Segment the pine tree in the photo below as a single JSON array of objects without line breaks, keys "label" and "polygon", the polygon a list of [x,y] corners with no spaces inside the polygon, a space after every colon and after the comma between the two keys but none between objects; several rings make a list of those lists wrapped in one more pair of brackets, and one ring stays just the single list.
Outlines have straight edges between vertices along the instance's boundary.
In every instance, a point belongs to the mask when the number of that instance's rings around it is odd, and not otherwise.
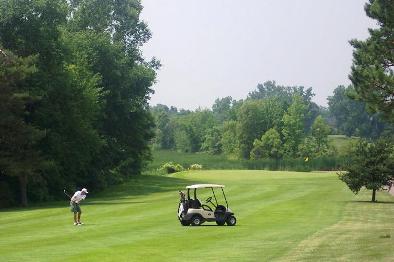
[{"label": "pine tree", "polygon": [[353,63],[350,78],[360,99],[366,102],[370,109],[374,112],[381,112],[389,121],[394,122],[394,75],[393,71],[394,65],[394,4],[392,0],[370,0],[365,6],[366,15],[378,21],[379,27],[376,29],[369,29],[370,37],[364,41],[356,40],[349,41],[355,49],[353,53]]},{"label": "pine tree", "polygon": [[36,175],[41,167],[43,161],[37,148],[37,143],[42,139],[44,132],[40,130],[31,124],[30,117],[33,103],[37,102],[37,98],[30,95],[27,91],[24,80],[36,71],[34,65],[35,57],[20,58],[10,52],[0,49],[0,149],[0,172],[8,176],[13,176],[18,178],[19,182],[20,201],[23,206],[26,206],[28,202],[27,193],[27,188],[29,177]]}]

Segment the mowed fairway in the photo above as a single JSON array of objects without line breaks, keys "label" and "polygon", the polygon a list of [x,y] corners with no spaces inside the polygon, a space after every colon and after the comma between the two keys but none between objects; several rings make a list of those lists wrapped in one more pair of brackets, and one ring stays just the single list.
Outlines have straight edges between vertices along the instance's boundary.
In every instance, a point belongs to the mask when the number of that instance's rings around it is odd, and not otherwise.
[{"label": "mowed fairway", "polygon": [[[378,192],[377,197],[380,203],[370,204],[370,192],[362,192],[355,197],[337,177],[334,172],[324,173],[279,172],[259,171],[195,171],[178,174],[170,177],[146,176],[135,178],[125,185],[116,187],[100,195],[91,194],[82,206],[84,225],[79,227],[72,226],[72,215],[69,210],[67,201],[35,208],[0,211],[0,261],[273,261],[393,261],[392,248],[394,244],[394,198],[384,192]],[[239,221],[235,227],[219,226],[211,223],[196,227],[183,227],[177,220],[178,190],[192,183],[216,183],[226,185],[226,192],[229,203]]]}]

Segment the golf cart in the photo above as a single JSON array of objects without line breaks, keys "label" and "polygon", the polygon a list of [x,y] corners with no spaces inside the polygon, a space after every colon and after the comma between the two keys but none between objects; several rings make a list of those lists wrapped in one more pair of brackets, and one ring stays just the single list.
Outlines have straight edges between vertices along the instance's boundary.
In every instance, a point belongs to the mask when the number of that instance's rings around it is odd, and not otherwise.
[{"label": "golf cart", "polygon": [[[226,186],[222,185],[210,184],[194,184],[186,187],[187,191],[186,195],[181,191],[179,191],[181,197],[178,209],[178,218],[182,225],[185,226],[191,225],[196,226],[200,225],[205,222],[216,222],[217,225],[223,226],[225,223],[229,226],[233,226],[237,223],[234,214],[228,206],[228,204],[223,188]],[[206,199],[204,204],[201,204],[200,200],[197,197],[197,191],[199,188],[199,193],[202,189],[206,189],[213,194]],[[226,206],[218,204],[218,201],[214,189],[218,190],[220,187],[226,204]]]}]

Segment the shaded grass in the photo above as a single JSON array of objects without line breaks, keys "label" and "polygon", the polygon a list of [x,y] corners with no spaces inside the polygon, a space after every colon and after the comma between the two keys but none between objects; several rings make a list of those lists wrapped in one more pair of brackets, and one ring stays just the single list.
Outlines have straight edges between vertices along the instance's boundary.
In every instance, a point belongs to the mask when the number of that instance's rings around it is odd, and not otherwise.
[{"label": "shaded grass", "polygon": [[[134,178],[126,184],[112,188],[95,196],[91,194],[82,206],[85,225],[81,227],[72,227],[72,216],[66,202],[47,208],[43,206],[30,209],[12,209],[0,213],[0,247],[1,261],[182,261],[186,259],[192,261],[265,261],[280,260],[284,261],[353,260],[367,261],[372,260],[390,260],[390,251],[394,241],[386,235],[393,235],[393,218],[392,197],[379,191],[377,198],[387,204],[363,202],[370,199],[370,192],[363,192],[355,197],[338,179],[334,173],[320,172],[303,173],[299,172],[243,171],[238,170],[224,171],[212,171],[184,172],[168,177],[143,176]],[[226,191],[230,206],[237,216],[238,224],[234,227],[203,226],[199,227],[182,227],[177,220],[176,211],[178,200],[177,190],[194,183],[218,183],[226,185]]]}]

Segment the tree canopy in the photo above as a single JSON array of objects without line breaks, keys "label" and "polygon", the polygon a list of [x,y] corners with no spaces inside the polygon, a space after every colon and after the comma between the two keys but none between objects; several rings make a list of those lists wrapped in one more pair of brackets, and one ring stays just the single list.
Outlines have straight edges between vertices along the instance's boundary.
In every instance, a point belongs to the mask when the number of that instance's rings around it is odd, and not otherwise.
[{"label": "tree canopy", "polygon": [[[26,205],[25,196],[35,200],[49,199],[60,196],[64,187],[75,189],[82,186],[98,189],[120,181],[133,174],[140,174],[150,157],[150,149],[149,144],[154,134],[154,122],[149,110],[148,101],[159,64],[155,59],[145,61],[139,48],[152,36],[146,25],[140,18],[142,6],[139,0],[100,1],[90,0],[73,1],[59,0],[25,1],[8,0],[0,2],[0,47],[15,53],[14,66],[2,64],[3,77],[7,77],[7,81],[3,81],[1,94],[9,97],[25,97],[11,102],[20,109],[12,115],[15,123],[20,123],[21,136],[14,136],[14,145],[23,144],[24,139],[33,141],[28,148],[30,157],[39,154],[45,161],[36,161],[35,178],[22,180],[20,189],[14,191],[20,194],[19,200]],[[14,183],[12,176],[17,168],[7,168],[0,166],[1,171],[6,177],[1,178],[8,186]],[[10,67],[21,73],[12,83],[9,73]],[[0,136],[7,134],[7,128],[4,124],[0,129]],[[16,159],[17,152],[7,148],[6,152]]]}]

